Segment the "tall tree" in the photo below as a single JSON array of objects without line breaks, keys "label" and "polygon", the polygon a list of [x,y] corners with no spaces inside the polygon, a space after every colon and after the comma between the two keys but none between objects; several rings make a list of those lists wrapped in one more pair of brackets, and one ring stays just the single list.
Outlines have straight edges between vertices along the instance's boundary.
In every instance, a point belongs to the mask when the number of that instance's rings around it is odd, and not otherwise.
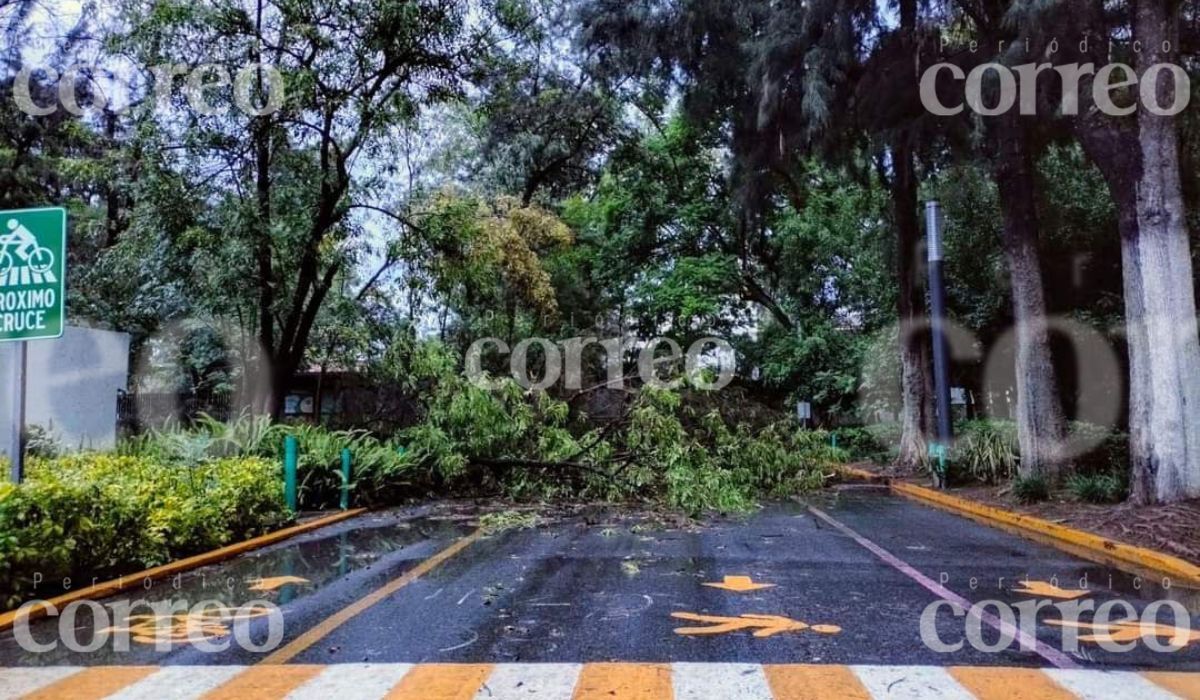
[{"label": "tall tree", "polygon": [[[996,184],[1003,223],[1001,231],[1009,275],[1016,340],[1015,371],[1017,398],[1016,420],[1022,475],[1039,475],[1056,482],[1065,466],[1066,423],[1051,349],[1039,248],[1040,234],[1036,203],[1036,161],[1045,138],[1035,118],[1020,113],[1016,105],[1010,110],[980,118],[982,153],[968,151],[969,156],[981,155],[991,166]],[[953,18],[960,35],[944,50],[952,62],[961,62],[967,71],[988,61],[1011,65],[1026,63],[1028,58],[1016,27],[1007,19],[1011,3],[982,0],[958,0]],[[993,83],[985,85],[984,96],[998,104],[1000,86]],[[977,47],[975,52],[963,47],[970,42]]]},{"label": "tall tree", "polygon": [[[1197,335],[1194,277],[1187,232],[1187,213],[1182,194],[1177,116],[1154,115],[1140,99],[1139,89],[1105,91],[1126,114],[1116,116],[1105,113],[1094,100],[1094,74],[1082,76],[1077,92],[1078,109],[1065,115],[1088,156],[1102,172],[1117,210],[1122,252],[1126,329],[1129,351],[1129,415],[1132,499],[1139,502],[1168,502],[1200,496],[1200,416],[1193,408],[1200,404],[1200,340]],[[1055,37],[1064,51],[1055,63],[1090,63],[1097,69],[1117,59],[1132,63],[1140,79],[1154,64],[1179,64],[1195,47],[1196,36],[1180,36],[1180,15],[1190,4],[1164,0],[1141,0],[1112,4],[1091,0],[1071,0],[1046,6],[1023,7],[1022,31],[1044,44]],[[1159,71],[1150,94],[1164,109],[1177,98],[1169,71]]]},{"label": "tall tree", "polygon": [[[256,312],[244,321],[254,330],[261,353],[261,375],[271,379],[256,401],[257,410],[277,415],[297,369],[302,365],[318,312],[347,261],[346,247],[361,235],[361,219],[350,215],[355,210],[388,213],[372,196],[390,132],[430,102],[458,94],[464,72],[485,44],[468,29],[465,4],[451,0],[390,0],[374,3],[292,0],[215,0],[201,4],[130,0],[122,7],[128,31],[119,45],[146,65],[179,64],[193,70],[202,65],[217,65],[227,76],[216,88],[196,91],[217,108],[208,113],[187,108],[182,99],[186,91],[175,92],[182,119],[160,118],[160,128],[174,137],[181,154],[178,165],[199,191],[224,204],[209,215],[207,223],[218,243],[241,247],[249,264],[238,270],[250,288]],[[229,85],[229,78],[250,65],[250,83]],[[271,95],[284,98],[275,111],[260,108]],[[274,83],[262,63],[282,73],[283,84]]]}]

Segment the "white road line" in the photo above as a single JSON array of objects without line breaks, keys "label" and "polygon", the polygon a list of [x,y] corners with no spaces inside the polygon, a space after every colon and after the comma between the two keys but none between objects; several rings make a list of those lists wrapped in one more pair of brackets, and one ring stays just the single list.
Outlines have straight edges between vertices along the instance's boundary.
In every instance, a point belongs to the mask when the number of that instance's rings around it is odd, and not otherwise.
[{"label": "white road line", "polygon": [[501,664],[496,666],[490,676],[474,697],[478,700],[571,700],[582,665],[549,663],[546,664]]},{"label": "white road line", "polygon": [[106,700],[192,700],[221,685],[236,675],[245,670],[245,666],[167,666],[110,696]]},{"label": "white road line", "polygon": [[14,698],[29,693],[80,671],[81,667],[65,666],[46,667],[8,668],[0,669],[0,698]]},{"label": "white road line", "polygon": [[773,696],[761,665],[728,663],[674,663],[672,667],[672,681],[675,700],[713,700],[717,698],[745,700],[773,700]]},{"label": "white road line", "polygon": [[875,700],[914,698],[942,698],[952,700],[974,700],[974,696],[962,686],[941,667],[927,666],[850,666]]},{"label": "white road line", "polygon": [[1136,673],[1119,671],[1044,669],[1044,673],[1083,700],[1109,700],[1116,697],[1115,691],[1119,691],[1121,697],[1136,698],[1140,700],[1180,700],[1177,696]]},{"label": "white road line", "polygon": [[316,676],[289,694],[286,700],[377,700],[385,697],[388,693],[412,667],[412,664],[381,664],[360,663],[356,664],[340,664],[328,666]]}]

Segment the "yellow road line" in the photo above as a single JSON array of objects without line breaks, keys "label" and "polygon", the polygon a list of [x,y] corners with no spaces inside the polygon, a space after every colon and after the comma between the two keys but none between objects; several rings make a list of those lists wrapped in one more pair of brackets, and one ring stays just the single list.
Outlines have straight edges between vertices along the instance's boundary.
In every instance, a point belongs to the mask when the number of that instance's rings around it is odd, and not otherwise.
[{"label": "yellow road line", "polygon": [[1073,700],[1076,696],[1055,682],[1048,676],[1037,669],[1020,668],[972,667],[955,667],[947,669],[952,677],[971,692],[979,700]]},{"label": "yellow road line", "polygon": [[1192,672],[1179,672],[1152,671],[1141,674],[1157,685],[1164,688],[1185,700],[1200,700],[1200,674]]},{"label": "yellow road line", "polygon": [[458,540],[450,546],[425,560],[396,579],[351,604],[322,621],[291,642],[271,654],[258,663],[268,665],[285,663],[303,652],[346,622],[410,584],[455,555],[482,537],[484,532],[480,529]]},{"label": "yellow road line", "polygon": [[774,697],[778,700],[823,700],[827,698],[838,698],[842,700],[871,700],[869,693],[849,667],[840,665],[765,665],[763,669]]},{"label": "yellow road line", "polygon": [[585,665],[580,674],[573,696],[573,700],[669,700],[673,696],[670,664],[597,663]]},{"label": "yellow road line", "polygon": [[74,700],[100,700],[150,675],[159,669],[151,666],[108,666],[87,668],[24,696],[24,700],[60,700],[67,698]]},{"label": "yellow road line", "polygon": [[314,677],[323,670],[324,666],[314,665],[290,665],[286,666],[261,666],[249,668],[203,696],[203,700],[242,700],[246,698],[282,698]]},{"label": "yellow road line", "polygon": [[405,675],[393,690],[385,697],[389,700],[470,700],[475,697],[492,671],[494,666],[488,664],[433,664],[417,666]]},{"label": "yellow road line", "polygon": [[[157,580],[225,560],[253,550],[351,518],[366,512],[365,507],[345,511],[280,530],[214,550],[139,572],[125,575],[115,580],[99,583],[53,598],[30,607],[27,611],[28,619],[34,619],[44,616],[51,605],[58,609],[72,602],[83,600],[98,600],[130,588],[143,586],[146,580]],[[0,614],[0,631],[11,628],[19,616],[16,610]]]}]

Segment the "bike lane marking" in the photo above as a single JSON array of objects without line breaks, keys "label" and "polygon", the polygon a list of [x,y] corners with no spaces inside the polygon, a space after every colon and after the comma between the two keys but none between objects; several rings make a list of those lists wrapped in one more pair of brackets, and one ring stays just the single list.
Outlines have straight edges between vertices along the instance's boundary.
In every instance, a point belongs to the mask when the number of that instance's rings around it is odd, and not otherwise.
[{"label": "bike lane marking", "polygon": [[[972,603],[916,570],[914,567],[821,510],[813,506],[808,506],[808,510],[814,515],[850,538],[891,566],[939,597],[958,606],[964,611],[972,609]],[[990,626],[1020,643],[1021,649],[1031,649],[1054,666],[1061,669],[1074,669],[1080,666],[1065,654],[1037,640],[1013,625],[985,611],[981,611],[980,618]]]}]

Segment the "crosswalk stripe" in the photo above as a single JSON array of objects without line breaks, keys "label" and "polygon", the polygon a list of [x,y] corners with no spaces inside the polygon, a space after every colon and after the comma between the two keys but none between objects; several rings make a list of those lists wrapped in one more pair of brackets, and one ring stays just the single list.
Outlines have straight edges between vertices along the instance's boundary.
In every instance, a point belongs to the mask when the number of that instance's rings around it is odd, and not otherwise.
[{"label": "crosswalk stripe", "polygon": [[415,667],[401,679],[399,683],[386,697],[390,700],[472,700],[492,671],[493,666],[488,664],[430,664]]},{"label": "crosswalk stripe", "polygon": [[670,664],[606,663],[586,664],[581,673],[572,700],[670,700],[672,696],[671,673]]},{"label": "crosswalk stripe", "polygon": [[248,667],[240,674],[202,696],[206,700],[242,700],[246,698],[282,698],[321,672],[325,667],[316,665],[260,666]]},{"label": "crosswalk stripe", "polygon": [[712,663],[677,663],[672,665],[672,681],[675,700],[709,700],[713,698],[737,698],[741,700],[774,700],[761,666],[756,664]]},{"label": "crosswalk stripe", "polygon": [[1119,688],[1124,696],[1136,698],[1140,700],[1178,700],[1177,696],[1158,686],[1134,672],[1110,671],[1090,671],[1074,669],[1047,669],[1045,673],[1072,692],[1081,700],[1108,700],[1113,697],[1114,689]]},{"label": "crosswalk stripe", "polygon": [[878,700],[898,700],[904,698],[939,698],[947,700],[974,700],[971,694],[965,689],[942,667],[924,666],[854,666],[853,669],[872,697]]},{"label": "crosswalk stripe", "polygon": [[475,696],[475,700],[570,700],[582,666],[581,664],[505,664],[497,665]]},{"label": "crosswalk stripe", "polygon": [[80,671],[80,667],[61,666],[53,667],[7,668],[0,670],[0,698],[12,698],[19,697]]},{"label": "crosswalk stripe", "polygon": [[108,700],[193,700],[220,686],[245,670],[244,666],[170,666],[161,668],[157,671],[108,697]]},{"label": "crosswalk stripe", "polygon": [[674,700],[709,700],[713,698],[735,698],[747,700],[773,700],[767,681],[767,676],[763,675],[762,666],[757,664],[689,664],[681,663],[671,665],[671,683],[674,690]]},{"label": "crosswalk stripe", "polygon": [[74,700],[100,700],[152,674],[158,668],[150,666],[108,666],[106,667],[89,667],[40,688],[23,696],[27,700],[60,700],[65,697]]},{"label": "crosswalk stripe", "polygon": [[379,700],[386,697],[404,700],[750,700],[892,700],[906,698],[948,698],[952,700],[1030,700],[1107,699],[1117,696],[1153,700],[1200,700],[1200,673],[983,667],[796,665],[762,665],[745,663],[447,664],[356,663],[327,665],[177,666],[0,668],[0,700],[19,697],[43,699],[178,700],[250,698],[272,700]]},{"label": "crosswalk stripe", "polygon": [[1074,695],[1038,669],[1023,668],[967,667],[956,667],[948,669],[949,674],[979,700],[1073,700]]},{"label": "crosswalk stripe", "polygon": [[870,696],[858,677],[848,667],[839,665],[797,665],[769,665],[764,667],[764,672],[776,700],[821,700],[825,698],[834,697],[844,700],[871,700]]},{"label": "crosswalk stripe", "polygon": [[1185,700],[1200,700],[1200,674],[1180,672],[1143,672],[1143,676],[1157,685],[1164,688]]},{"label": "crosswalk stripe", "polygon": [[378,664],[360,663],[331,665],[310,680],[289,693],[286,700],[377,700],[383,697],[414,667],[410,664]]}]

